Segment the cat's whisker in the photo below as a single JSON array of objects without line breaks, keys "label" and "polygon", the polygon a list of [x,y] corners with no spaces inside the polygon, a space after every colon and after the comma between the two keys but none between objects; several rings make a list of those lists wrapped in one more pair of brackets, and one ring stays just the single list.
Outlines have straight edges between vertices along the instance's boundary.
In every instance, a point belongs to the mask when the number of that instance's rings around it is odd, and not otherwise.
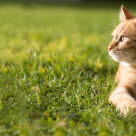
[{"label": "cat's whisker", "polygon": [[120,51],[118,51],[114,54],[116,55],[120,58],[121,58],[122,61],[126,62],[127,61],[132,64],[135,65],[136,65],[136,63],[133,58],[134,57],[130,56],[130,54],[126,52]]},{"label": "cat's whisker", "polygon": [[125,60],[129,60],[131,62],[129,63],[135,64],[136,64],[136,63],[130,55],[130,53],[129,55],[126,51],[124,54],[123,52]]},{"label": "cat's whisker", "polygon": [[113,61],[112,62],[112,58],[109,54],[107,57],[108,62],[111,64]]}]

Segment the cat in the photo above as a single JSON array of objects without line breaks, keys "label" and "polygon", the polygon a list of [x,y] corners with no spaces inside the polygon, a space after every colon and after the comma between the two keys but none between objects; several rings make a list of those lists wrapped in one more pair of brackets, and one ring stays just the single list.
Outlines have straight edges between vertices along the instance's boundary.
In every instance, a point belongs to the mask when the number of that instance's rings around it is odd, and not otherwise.
[{"label": "cat", "polygon": [[120,16],[120,23],[114,30],[112,34],[113,38],[111,42],[108,47],[108,50],[109,54],[112,58],[114,60],[120,63],[115,77],[115,81],[118,84],[116,88],[111,94],[109,98],[109,102],[113,104],[123,115],[127,115],[130,113],[135,113],[136,111],[136,17],[131,13],[122,5],[121,7]]}]

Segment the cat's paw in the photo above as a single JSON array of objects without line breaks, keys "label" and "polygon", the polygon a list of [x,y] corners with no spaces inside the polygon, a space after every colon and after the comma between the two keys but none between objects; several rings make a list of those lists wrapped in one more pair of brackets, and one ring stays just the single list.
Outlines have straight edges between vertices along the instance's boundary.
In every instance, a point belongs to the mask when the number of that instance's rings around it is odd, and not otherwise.
[{"label": "cat's paw", "polygon": [[136,113],[136,103],[134,104],[134,103],[129,105],[125,104],[120,104],[117,106],[117,110],[119,110],[123,115],[127,115],[131,113]]},{"label": "cat's paw", "polygon": [[114,104],[114,105],[117,109],[119,111],[124,115],[128,115],[130,113],[136,113],[136,101],[128,92],[127,94],[126,88],[122,88],[124,87],[120,88],[119,88],[112,92],[112,93],[109,98],[109,102],[113,104]]}]

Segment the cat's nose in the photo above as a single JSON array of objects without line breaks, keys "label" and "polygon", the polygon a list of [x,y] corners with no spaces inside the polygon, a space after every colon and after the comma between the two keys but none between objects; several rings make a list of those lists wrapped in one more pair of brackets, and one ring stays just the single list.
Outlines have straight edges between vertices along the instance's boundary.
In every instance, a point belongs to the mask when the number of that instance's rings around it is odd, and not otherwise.
[{"label": "cat's nose", "polygon": [[114,47],[110,46],[108,47],[108,51],[112,50],[113,48]]},{"label": "cat's nose", "polygon": [[111,41],[111,42],[108,47],[108,51],[110,51],[118,44],[114,41]]},{"label": "cat's nose", "polygon": [[108,51],[110,51],[118,44],[114,41],[111,41],[111,42],[108,47]]}]

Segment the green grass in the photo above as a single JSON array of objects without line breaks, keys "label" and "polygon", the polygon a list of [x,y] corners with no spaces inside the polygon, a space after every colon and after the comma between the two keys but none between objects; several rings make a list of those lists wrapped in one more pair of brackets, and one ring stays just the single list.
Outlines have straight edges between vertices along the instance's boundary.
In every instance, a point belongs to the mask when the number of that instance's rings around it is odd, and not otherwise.
[{"label": "green grass", "polygon": [[87,136],[134,136],[136,132],[136,118],[132,116],[124,118],[117,112],[113,106],[108,103],[108,97],[111,91],[114,89],[115,85],[113,80],[117,64],[110,60],[107,51],[107,46],[111,39],[110,33],[114,27],[118,22],[118,9],[101,9],[76,7],[50,6],[36,6],[27,7],[19,5],[4,5],[0,7],[0,90],[0,135],[5,136]]}]

